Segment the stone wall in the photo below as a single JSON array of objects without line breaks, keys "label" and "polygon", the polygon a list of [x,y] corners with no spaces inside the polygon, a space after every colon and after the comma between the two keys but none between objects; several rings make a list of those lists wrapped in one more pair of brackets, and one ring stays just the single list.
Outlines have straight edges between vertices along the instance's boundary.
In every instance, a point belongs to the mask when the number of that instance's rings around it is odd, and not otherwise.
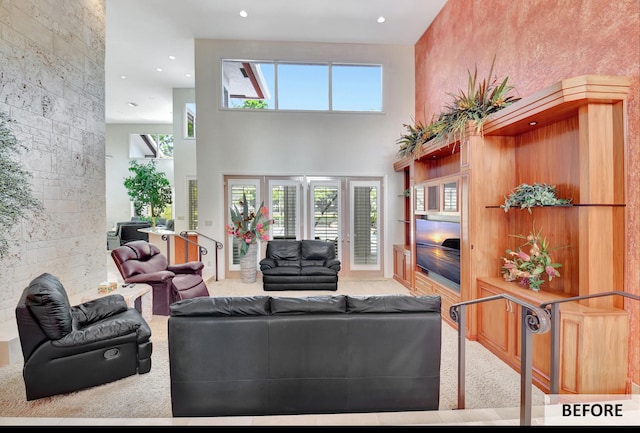
[{"label": "stone wall", "polygon": [[0,270],[0,321],[11,319],[18,299],[24,287],[35,277],[46,271],[58,276],[70,294],[80,292],[96,286],[106,278],[105,191],[105,126],[104,115],[105,97],[104,74],[105,44],[105,0],[1,0],[0,5],[0,110],[15,120],[11,127],[18,140],[29,148],[18,158],[23,166],[33,174],[31,181],[35,195],[45,206],[44,216],[25,219],[11,230],[8,237],[11,246],[9,254],[2,259]]}]

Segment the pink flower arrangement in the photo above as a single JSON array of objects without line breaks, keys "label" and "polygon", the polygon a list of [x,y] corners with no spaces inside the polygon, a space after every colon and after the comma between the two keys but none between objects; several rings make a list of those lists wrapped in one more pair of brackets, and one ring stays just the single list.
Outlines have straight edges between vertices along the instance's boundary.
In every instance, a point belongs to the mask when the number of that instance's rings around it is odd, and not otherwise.
[{"label": "pink flower arrangement", "polygon": [[[541,235],[541,229],[536,232],[534,231],[527,236],[519,235],[511,235],[527,241],[515,251],[508,249],[506,251],[508,257],[503,257],[502,274],[506,281],[513,281],[520,280],[520,284],[527,286],[532,290],[539,291],[541,286],[545,280],[550,281],[555,277],[561,277],[557,269],[562,266],[560,263],[554,263],[550,254],[550,249],[547,239]],[[521,248],[530,247],[528,253]]]},{"label": "pink flower arrangement", "polygon": [[257,212],[250,211],[245,193],[243,199],[238,203],[242,208],[242,212],[234,204],[230,210],[232,224],[227,224],[226,228],[229,235],[231,235],[240,240],[239,251],[240,257],[244,256],[248,250],[251,244],[255,244],[260,240],[267,241],[269,238],[268,228],[274,222],[269,217],[268,210],[262,202]]}]

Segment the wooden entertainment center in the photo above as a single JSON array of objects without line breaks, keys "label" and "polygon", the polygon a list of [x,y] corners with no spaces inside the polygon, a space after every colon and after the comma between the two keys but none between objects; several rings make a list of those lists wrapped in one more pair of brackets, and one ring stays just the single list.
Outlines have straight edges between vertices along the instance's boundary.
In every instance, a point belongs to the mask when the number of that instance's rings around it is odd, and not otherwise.
[{"label": "wooden entertainment center", "polygon": [[[417,294],[441,294],[443,318],[455,327],[449,316],[449,308],[453,303],[505,293],[535,305],[558,299],[624,290],[625,244],[625,132],[626,100],[631,79],[624,77],[584,75],[563,80],[515,103],[489,117],[480,132],[470,125],[462,142],[438,143],[427,142],[410,157],[394,162],[394,170],[403,173],[405,185],[412,192],[404,201],[405,244],[394,246],[394,277]],[[621,296],[605,296],[560,304],[560,393],[599,394],[630,393],[631,382],[628,367],[629,319]],[[416,265],[415,218],[437,218],[444,215],[460,222],[460,291],[426,274]],[[466,334],[469,339],[478,341],[516,370],[520,365],[520,311],[504,299],[469,306]],[[526,235],[539,228],[552,246],[553,261],[561,263],[560,277],[545,282],[538,293],[515,282],[506,282],[501,275],[502,260],[508,248],[514,250],[524,242],[511,235]],[[524,183],[544,183],[556,186],[558,198],[571,198],[570,206],[537,207],[530,210],[511,209],[507,212],[500,206],[515,187]],[[549,391],[550,357],[550,333],[533,336],[533,380],[545,393]],[[456,210],[446,209],[443,200],[445,185],[455,185]]]}]

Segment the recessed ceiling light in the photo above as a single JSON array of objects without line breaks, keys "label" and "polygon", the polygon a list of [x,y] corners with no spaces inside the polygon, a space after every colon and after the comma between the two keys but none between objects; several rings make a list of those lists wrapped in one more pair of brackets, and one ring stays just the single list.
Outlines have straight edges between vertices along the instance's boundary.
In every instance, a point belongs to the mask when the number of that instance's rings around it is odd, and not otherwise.
[{"label": "recessed ceiling light", "polygon": [[171,55],[167,57],[171,60],[175,60],[177,58],[175,56]]},{"label": "recessed ceiling light", "polygon": [[248,14],[245,10],[241,10],[240,13],[239,13],[241,17],[245,18],[249,15]]},{"label": "recessed ceiling light", "polygon": [[162,72],[164,70],[161,68],[156,68],[157,73],[158,72]]},{"label": "recessed ceiling light", "polygon": [[134,102],[129,102],[127,105],[133,108],[138,107],[138,104]]},{"label": "recessed ceiling light", "polygon": [[125,79],[128,77],[125,75],[121,75],[120,77],[121,79]]},{"label": "recessed ceiling light", "polygon": [[531,126],[533,126],[537,125],[538,122],[536,121],[533,121],[529,122],[530,127]]},{"label": "recessed ceiling light", "polygon": [[192,75],[189,73],[187,73],[186,72],[185,77],[190,78]]},{"label": "recessed ceiling light", "polygon": [[381,16],[377,19],[378,24],[379,23],[384,23],[386,21],[385,17]]}]

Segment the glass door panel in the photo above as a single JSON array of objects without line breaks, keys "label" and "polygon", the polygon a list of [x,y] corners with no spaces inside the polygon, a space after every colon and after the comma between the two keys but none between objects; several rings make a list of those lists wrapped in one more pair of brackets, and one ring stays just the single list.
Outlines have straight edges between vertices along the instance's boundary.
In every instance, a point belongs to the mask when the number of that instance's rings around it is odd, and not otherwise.
[{"label": "glass door panel", "polygon": [[334,243],[336,250],[336,257],[341,260],[342,251],[339,239],[339,235],[341,231],[341,183],[338,181],[311,181],[310,184],[310,229],[310,239],[316,239],[329,241]]},{"label": "glass door panel", "polygon": [[380,226],[379,221],[380,193],[380,181],[350,181],[349,198],[350,231],[348,236],[349,244],[350,269],[354,271],[361,270],[381,270],[381,263],[379,245]]}]

